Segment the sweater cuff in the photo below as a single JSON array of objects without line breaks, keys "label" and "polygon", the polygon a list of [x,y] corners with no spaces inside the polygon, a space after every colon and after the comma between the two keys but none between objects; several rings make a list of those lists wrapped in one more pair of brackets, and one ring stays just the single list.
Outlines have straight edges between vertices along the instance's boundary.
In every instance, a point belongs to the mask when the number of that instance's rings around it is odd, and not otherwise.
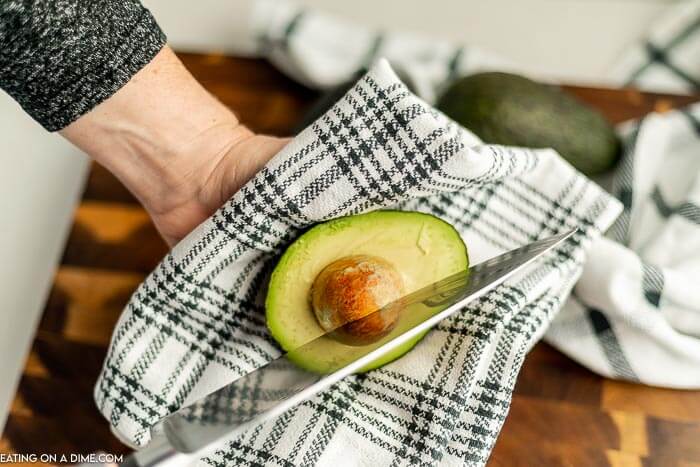
[{"label": "sweater cuff", "polygon": [[9,94],[37,121],[49,131],[56,131],[66,126],[112,95],[125,84],[159,52],[165,44],[166,38],[149,11],[136,0],[78,0],[59,2],[17,1],[4,2],[0,9],[0,86]]}]

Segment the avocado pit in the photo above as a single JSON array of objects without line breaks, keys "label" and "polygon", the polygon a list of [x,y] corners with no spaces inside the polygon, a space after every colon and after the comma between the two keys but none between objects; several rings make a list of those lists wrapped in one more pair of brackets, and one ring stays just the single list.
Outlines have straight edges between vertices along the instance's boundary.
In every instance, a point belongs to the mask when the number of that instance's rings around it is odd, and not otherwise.
[{"label": "avocado pit", "polygon": [[398,320],[398,308],[394,307],[374,313],[404,295],[404,286],[402,278],[394,266],[387,261],[377,256],[363,255],[353,255],[341,258],[329,264],[318,274],[311,287],[310,294],[311,307],[320,326],[327,332],[334,331],[334,337],[349,345],[365,345],[376,341],[390,332]]}]

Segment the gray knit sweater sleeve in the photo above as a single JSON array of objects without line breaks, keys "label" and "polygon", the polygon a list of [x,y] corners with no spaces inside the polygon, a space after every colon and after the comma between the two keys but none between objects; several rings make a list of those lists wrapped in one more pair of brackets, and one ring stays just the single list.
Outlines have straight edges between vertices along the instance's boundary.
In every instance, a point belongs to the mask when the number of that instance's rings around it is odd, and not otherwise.
[{"label": "gray knit sweater sleeve", "polygon": [[113,94],[156,55],[165,43],[165,37],[148,10],[138,0],[0,0],[0,87],[9,94],[36,120],[50,131],[61,129]]}]

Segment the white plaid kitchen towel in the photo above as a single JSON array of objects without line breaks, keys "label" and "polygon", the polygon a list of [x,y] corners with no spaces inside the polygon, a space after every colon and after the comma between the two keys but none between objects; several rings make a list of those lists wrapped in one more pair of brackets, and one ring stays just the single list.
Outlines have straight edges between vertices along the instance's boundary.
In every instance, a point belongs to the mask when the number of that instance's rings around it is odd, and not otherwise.
[{"label": "white plaid kitchen towel", "polygon": [[[700,174],[700,144],[695,106],[682,111],[650,115],[641,121],[621,125],[619,133],[624,144],[624,159],[616,173],[613,192],[623,203],[626,211],[609,237],[595,243],[574,297],[568,300],[544,339],[600,375],[655,385],[684,388],[700,388],[700,300],[693,284],[700,282],[700,231],[698,209]],[[291,2],[259,0],[251,12],[248,33],[258,41],[250,41],[245,52],[263,55],[297,79],[319,89],[341,84],[370,63],[376,55],[386,56],[402,78],[429,103],[456,77],[488,69],[517,71],[517,66],[477,49],[433,39],[393,33],[380,33],[329,15],[305,9]],[[700,90],[700,0],[679,2],[654,24],[641,46],[633,46],[612,74],[620,84],[632,84],[646,89],[678,92]]]},{"label": "white plaid kitchen towel", "polygon": [[696,93],[700,91],[700,0],[685,0],[678,3],[672,7],[657,21],[653,25],[645,39],[626,53],[612,71],[613,80],[624,86],[632,86],[651,91],[683,94],[692,92]]},{"label": "white plaid kitchen towel", "polygon": [[[431,332],[415,350],[387,367],[348,379],[274,421],[255,428],[201,462],[207,465],[337,465],[485,464],[508,410],[512,389],[524,355],[549,327],[547,339],[566,353],[601,374],[659,385],[700,388],[697,279],[700,247],[698,243],[698,109],[651,116],[621,128],[626,152],[613,190],[627,208],[607,240],[599,237],[619,213],[619,204],[551,152],[488,146],[426,105],[456,76],[487,69],[518,71],[517,67],[472,48],[400,34],[382,34],[281,1],[260,1],[252,12],[249,45],[297,79],[316,88],[332,87],[353,78],[359,69],[372,69],[335,107],[294,139],[255,179],[173,250],[134,295],[115,332],[110,352],[95,392],[98,404],[122,438],[138,446],[148,442],[148,429],[158,418],[280,355],[265,328],[262,300],[266,278],[283,248],[306,226],[331,217],[388,206],[433,213],[453,224],[465,238],[473,262],[576,225],[583,232],[518,280],[511,281]],[[372,66],[378,56],[387,56],[400,75],[423,100],[408,92],[384,62]],[[584,248],[590,254],[573,298],[569,296],[584,261]]]},{"label": "white plaid kitchen towel", "polygon": [[613,184],[613,192],[626,208],[606,237],[598,240],[590,250],[583,274],[567,304],[555,318],[546,336],[548,342],[597,373],[610,377],[659,386],[700,389],[700,246],[700,105],[694,105],[683,110],[649,115],[640,121],[627,123],[619,129],[626,149]]},{"label": "white plaid kitchen towel", "polygon": [[[577,361],[601,375],[659,386],[693,389],[700,388],[700,234],[700,105],[696,104],[685,109],[662,114],[653,113],[638,121],[625,123],[618,129],[624,144],[623,158],[615,174],[611,192],[624,204],[624,211],[607,236],[597,241],[591,249],[582,277],[567,304],[551,324],[546,340]],[[700,1],[678,2],[653,26],[647,38],[632,49],[615,69],[613,75],[623,85],[632,85],[650,90],[682,93],[700,91]]]},{"label": "white plaid kitchen towel", "polygon": [[[215,214],[179,243],[136,291],[116,327],[105,365],[95,390],[96,403],[121,437],[139,447],[149,442],[149,429],[162,417],[280,355],[265,326],[263,302],[267,277],[283,249],[304,229],[317,222],[344,215],[388,207],[433,213],[455,226],[463,236],[474,264],[507,250],[578,226],[580,232],[527,271],[439,325],[408,355],[380,369],[349,378],[274,420],[251,429],[200,462],[204,465],[346,465],[485,464],[507,413],[515,380],[526,352],[542,335],[581,273],[586,247],[614,222],[621,209],[619,203],[550,150],[529,150],[486,145],[407,90],[385,61],[379,61],[330,111],[302,132]],[[201,416],[217,416],[215,409]]]}]

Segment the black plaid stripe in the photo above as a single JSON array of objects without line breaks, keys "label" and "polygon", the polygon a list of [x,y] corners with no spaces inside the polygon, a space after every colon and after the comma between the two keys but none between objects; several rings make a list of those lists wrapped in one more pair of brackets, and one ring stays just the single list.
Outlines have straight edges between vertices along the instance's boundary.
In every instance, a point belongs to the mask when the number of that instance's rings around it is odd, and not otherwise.
[{"label": "black plaid stripe", "polygon": [[[385,147],[388,140],[395,138],[397,127],[394,120],[387,122],[374,112],[372,106],[373,100],[369,100],[365,106],[354,96],[347,96],[344,101],[351,106],[352,113],[344,112],[340,105],[321,119],[331,131],[326,133],[319,125],[313,125],[314,130],[321,141],[330,145],[337,154],[339,165],[348,173],[353,169],[358,171],[360,176],[368,183],[359,190],[354,198],[336,208],[335,212],[342,212],[363,198],[377,205],[392,205],[400,195],[417,182],[411,170],[404,170],[396,165],[399,161],[389,160],[388,171],[373,154]],[[371,135],[371,138],[361,138],[363,133]],[[373,177],[370,170],[374,171],[379,177]],[[362,118],[356,119],[359,114]]]},{"label": "black plaid stripe", "polygon": [[644,297],[649,303],[658,308],[660,304],[664,286],[664,276],[663,272],[659,267],[643,262],[642,265],[643,274],[642,281],[642,286]]},{"label": "black plaid stripe", "polygon": [[668,203],[661,192],[660,188],[657,186],[652,190],[651,198],[659,213],[662,217],[667,218],[674,215],[681,217],[694,224],[700,225],[700,206],[692,202],[686,201],[674,206]]},{"label": "black plaid stripe", "polygon": [[650,42],[646,42],[645,46],[650,62],[662,65],[691,86],[696,89],[700,89],[700,82],[694,77],[672,62],[668,56],[668,50],[661,49]]},{"label": "black plaid stripe", "polygon": [[[223,341],[219,339],[208,345],[201,345],[182,339],[175,326],[164,326],[147,317],[146,324],[157,328],[163,337],[173,338],[186,345],[189,344],[189,350],[204,356],[190,376],[188,382],[181,386],[172,403],[166,406],[165,401],[159,402],[160,407],[153,412],[144,402],[140,402],[138,397],[124,397],[112,414],[113,423],[118,425],[123,412],[131,418],[140,419],[142,426],[148,426],[149,422],[134,415],[134,413],[125,409],[133,403],[140,409],[151,413],[153,417],[159,418],[164,415],[163,410],[171,411],[175,407],[179,406],[201,376],[209,361],[213,361],[230,368],[238,374],[242,374],[241,368],[236,365],[230,367],[232,360],[228,358],[222,358],[213,352]],[[146,388],[141,385],[132,375],[127,376],[115,367],[106,367],[118,376],[117,380],[123,379],[129,383],[131,393],[120,392],[120,396],[130,396],[141,393],[145,395],[146,400],[153,399],[156,403],[159,399]],[[149,365],[157,355],[144,353],[139,361],[139,366]],[[133,345],[140,334],[136,334],[126,346],[117,362],[122,361],[126,353]],[[237,360],[248,358],[247,354],[234,349]],[[238,342],[244,346],[249,345],[249,339],[242,339]],[[145,317],[137,311],[133,310],[135,317]],[[107,383],[114,381],[114,377],[104,378]],[[255,362],[250,361],[249,365],[258,366]]]},{"label": "black plaid stripe", "polygon": [[319,459],[331,441],[336,431],[342,422],[348,419],[346,413],[356,412],[355,416],[364,417],[363,423],[367,424],[370,420],[370,416],[363,411],[360,411],[354,404],[357,394],[352,385],[339,385],[336,391],[326,391],[320,395],[321,404],[326,410],[326,415],[325,420],[316,436],[311,443],[310,447],[305,453],[301,461],[302,465],[316,465]]},{"label": "black plaid stripe", "polygon": [[[438,394],[422,393],[417,394],[416,404],[412,407],[410,422],[401,441],[401,449],[392,462],[393,467],[407,460],[411,464],[433,463],[440,462],[457,420],[457,416],[463,408],[454,408],[449,413],[450,417],[443,418],[435,416],[435,408],[445,406]],[[481,353],[488,339],[485,333],[480,334],[483,338],[477,338],[472,340],[461,338],[459,333],[449,333],[429,374],[426,383],[432,386],[444,387],[447,379],[455,371],[461,371],[457,386],[452,392],[464,400],[469,387],[468,383],[475,375],[477,368],[475,359],[457,360],[460,354],[472,355]],[[430,418],[426,420],[425,414],[431,414]]]},{"label": "black plaid stripe", "polygon": [[[586,230],[595,228],[592,221],[608,203],[606,196],[600,196],[595,204],[598,209],[592,213],[592,217],[574,213],[565,200],[574,184],[572,179],[572,183],[566,186],[557,199],[551,199],[539,190],[516,179],[511,183],[493,183],[477,190],[466,190],[453,194],[416,200],[404,205],[404,209],[417,209],[426,211],[443,218],[462,231],[474,230],[485,239],[499,248],[505,250],[519,246],[554,233],[558,233],[576,227],[584,231],[579,235],[584,235]],[[489,202],[491,198],[498,199],[539,226],[538,230],[529,231],[511,221],[509,217],[495,209],[489,209]],[[580,183],[574,201],[579,202],[586,192],[596,189],[590,182]]]},{"label": "black plaid stripe", "polygon": [[[287,430],[291,421],[292,421],[298,411],[298,407],[294,407],[280,416],[275,420],[274,425],[268,436],[262,446],[265,452],[270,452],[276,447],[281,438]],[[297,443],[292,451],[294,453],[299,452],[301,442],[302,444],[311,430],[318,421],[319,413],[309,419],[308,423],[300,433]]]},{"label": "black plaid stripe", "polygon": [[[496,146],[491,146],[487,148],[491,155],[495,156],[490,168],[483,174],[471,174],[467,176],[460,174],[446,174],[442,169],[444,162],[456,153],[464,148],[462,131],[454,122],[444,121],[444,128],[437,128],[428,138],[420,138],[408,122],[428,113],[435,115],[425,104],[419,101],[415,102],[404,111],[397,106],[402,98],[406,97],[408,93],[404,86],[394,86],[393,91],[400,88],[400,93],[391,100],[390,92],[381,90],[374,80],[368,80],[368,83],[380,99],[379,103],[387,113],[392,114],[399,112],[398,124],[401,124],[402,138],[394,141],[401,147],[406,140],[406,135],[412,144],[412,148],[402,147],[403,153],[410,155],[409,159],[431,154],[432,158],[425,158],[430,167],[425,168],[420,166],[414,167],[418,174],[422,176],[424,184],[427,174],[433,173],[446,180],[460,182],[455,184],[438,181],[434,175],[431,190],[454,191],[461,190],[485,180],[492,182],[500,178],[507,178],[516,172],[516,158],[509,148]],[[441,140],[441,146],[436,149],[430,147],[435,140]],[[524,151],[525,155],[529,156],[526,163],[531,161],[532,152]],[[365,99],[366,104],[372,104],[372,100]],[[357,89],[361,95],[363,88]],[[449,132],[450,128],[454,128],[454,132]]]},{"label": "black plaid stripe", "polygon": [[299,28],[303,22],[303,20],[307,13],[304,9],[298,8],[289,18],[278,35],[273,35],[266,33],[258,33],[256,38],[258,51],[262,55],[272,55],[276,50],[289,50],[291,40],[294,34]]},{"label": "black plaid stripe", "polygon": [[[425,138],[419,137],[411,123],[423,116],[431,114],[430,109],[415,98],[411,98],[408,105],[401,103],[411,95],[403,85],[399,86],[395,85],[383,90],[377,82],[368,77],[367,84],[374,96],[367,93],[364,86],[358,87],[358,95],[362,97],[364,105],[371,109],[376,108],[373,116],[384,126],[391,138],[390,143],[397,145],[406,156],[405,161],[411,165],[401,167],[401,171],[406,174],[418,175],[411,187],[423,185],[430,185],[431,190],[448,190],[453,191],[464,186],[446,184],[436,178],[445,162],[464,149],[464,145],[455,140],[456,136],[442,137],[447,135],[447,129],[438,127],[433,130],[432,134]],[[396,116],[391,120],[385,118],[390,115]],[[436,141],[441,144],[435,148]],[[386,143],[390,141],[379,139]]]},{"label": "black plaid stripe", "polygon": [[633,197],[634,175],[634,160],[636,152],[637,141],[641,128],[645,121],[641,119],[635,125],[630,134],[623,139],[623,152],[622,159],[613,181],[613,194],[622,202],[624,210],[623,211],[611,228],[611,232],[612,238],[621,243],[626,245],[629,241],[629,226],[631,219]]},{"label": "black plaid stripe", "polygon": [[509,409],[511,396],[518,372],[528,351],[542,332],[543,326],[558,309],[561,300],[551,290],[524,307],[507,325],[496,348],[496,354],[492,360],[485,380],[479,381],[477,394],[470,399],[479,405],[473,410],[474,416],[466,427],[463,419],[455,433],[455,440],[467,447],[470,462],[476,464],[485,464]]},{"label": "black plaid stripe", "polygon": [[[348,101],[353,108],[355,115],[360,115],[364,123],[358,128],[351,125],[350,137],[358,137],[363,129],[371,134],[371,138],[360,139],[359,149],[363,155],[370,157],[356,159],[354,166],[360,171],[362,176],[367,177],[369,173],[362,164],[356,162],[366,160],[380,176],[375,180],[369,178],[369,190],[364,186],[357,190],[355,196],[332,212],[330,216],[335,216],[348,209],[352,205],[361,202],[363,207],[368,204],[384,206],[392,204],[399,200],[410,189],[414,187],[423,180],[413,176],[414,171],[427,175],[425,163],[416,160],[412,155],[411,149],[406,145],[402,139],[397,138],[397,133],[406,127],[405,122],[410,121],[397,115],[391,114],[387,115],[382,110],[375,107],[378,100],[377,96],[364,91],[364,81],[369,81],[369,76],[359,84],[357,97],[364,99],[361,107],[355,98],[349,97]],[[387,172],[372,155],[389,147],[390,142],[397,143],[400,150],[408,157],[399,160],[401,167],[397,166],[393,159],[386,161],[391,168]],[[349,138],[341,134],[338,139],[345,144],[345,149],[351,156],[351,163],[357,153],[349,142]],[[352,121],[348,115],[341,113],[338,109],[337,113],[340,125],[347,125]],[[409,95],[403,88],[397,98],[402,99]],[[374,192],[383,192],[385,198],[378,198],[370,194]],[[402,160],[408,160],[412,166],[409,171]],[[424,111],[412,114],[412,119],[419,117]],[[336,129],[344,128],[339,125]]]},{"label": "black plaid stripe", "polygon": [[[390,94],[388,91],[378,91],[378,86],[367,77],[358,84],[356,96],[349,96],[345,99],[353,108],[354,119],[341,111],[342,106],[337,106],[331,113],[335,115],[338,122],[337,126],[333,125],[331,116],[326,116],[323,121],[336,130],[337,140],[343,145],[341,153],[350,154],[350,163],[355,159],[354,167],[364,176],[368,176],[368,171],[358,161],[368,160],[379,175],[378,180],[370,179],[366,185],[359,184],[354,196],[330,213],[330,218],[346,212],[355,204],[364,209],[367,205],[380,206],[390,205],[405,197],[406,192],[425,184],[428,174],[463,147],[456,144],[444,151],[440,147],[434,155],[429,152],[428,144],[417,137],[410,127],[410,122],[427,113],[415,104],[410,105],[400,110],[395,109],[395,102],[383,108],[376,108],[377,102],[385,103]],[[390,149],[394,143],[405,157],[389,159],[386,163],[392,167],[388,172],[372,156],[365,159],[355,156],[359,152],[363,155],[371,155],[386,149]],[[391,101],[400,101],[411,95],[402,86],[391,89],[394,96]],[[371,138],[357,140],[363,129],[371,133]],[[349,124],[357,120],[358,115],[362,117],[360,126]],[[385,197],[379,198],[370,194],[379,190]],[[355,138],[356,150],[350,143],[349,137]],[[365,81],[370,85],[370,91],[366,91],[363,85]],[[411,138],[399,137],[401,132],[409,134]],[[348,132],[348,136],[341,134],[345,128]],[[382,96],[386,99],[378,99],[377,95]],[[369,93],[376,90],[376,94]]]},{"label": "black plaid stripe", "polygon": [[598,310],[590,308],[588,311],[590,321],[596,335],[610,364],[615,375],[629,380],[638,381],[638,378],[632,369],[630,364],[610,323],[602,312]]},{"label": "black plaid stripe", "polygon": [[447,77],[445,82],[452,82],[458,75],[460,68],[460,66],[464,59],[465,49],[463,46],[458,46],[453,53],[448,62],[448,68]]},{"label": "black plaid stripe", "polygon": [[[121,418],[126,417],[126,422],[134,425],[137,429],[134,434],[135,442],[142,440],[147,434],[154,421],[177,409],[172,405],[168,405],[166,401],[126,375],[114,371],[110,368],[105,368],[98,381],[97,388],[100,395],[97,401],[100,409],[104,411],[107,407],[111,407],[109,414],[110,424],[119,427],[125,422]],[[155,407],[153,402],[157,403]]]},{"label": "black plaid stripe", "polygon": [[172,400],[171,406],[179,409],[199,381],[209,364],[209,358],[205,355],[197,354],[196,358],[196,362],[192,370],[187,373],[186,376],[185,382],[179,386]]},{"label": "black plaid stripe", "polygon": [[162,389],[160,396],[164,399],[167,399],[169,396],[171,391],[176,388],[176,384],[182,375],[185,368],[191,361],[191,360],[196,354],[192,351],[188,352],[179,360],[175,370],[169,375],[165,384]]},{"label": "black plaid stripe", "polygon": [[[246,321],[236,320],[237,316],[256,316],[244,306],[234,314],[218,314],[210,318],[199,316],[195,313],[196,306],[181,306],[173,300],[168,301],[151,296],[143,296],[141,304],[135,304],[131,310],[134,315],[142,319],[185,346],[210,355],[220,349],[226,351],[226,356],[211,356],[213,360],[243,374],[240,368],[230,361],[241,359],[252,367],[259,366],[262,362],[250,358],[247,352],[242,352],[241,348],[248,350],[253,354],[260,354],[266,360],[275,355],[276,351],[270,351],[269,339],[263,329],[258,330],[246,327]],[[150,289],[144,285],[144,292],[148,293]]]},{"label": "black plaid stripe", "polygon": [[668,70],[682,81],[697,90],[700,88],[700,82],[697,77],[693,76],[689,73],[681,68],[678,64],[672,62],[669,56],[671,52],[693,35],[697,34],[700,29],[700,16],[688,21],[687,25],[682,29],[664,45],[660,46],[648,41],[644,45],[644,47],[648,60],[640,66],[631,74],[626,83],[626,87],[639,80],[642,75],[655,65],[661,66]]},{"label": "black plaid stripe", "polygon": [[295,31],[299,29],[301,21],[304,17],[306,12],[303,10],[301,10],[293,16],[291,20],[287,24],[284,31],[283,38],[283,46],[288,49],[289,43]]},{"label": "black plaid stripe", "polygon": [[[545,219],[540,222],[540,228],[536,238],[541,238],[577,227],[581,224],[577,222],[572,223],[571,208],[568,206],[576,206],[588,187],[588,182],[580,178],[573,176],[559,193],[557,197],[553,199],[547,196],[540,190],[534,187],[529,187],[520,180],[518,184],[530,191],[530,196],[539,198],[548,204],[550,208],[545,210],[546,214]],[[573,197],[572,202],[565,202],[578,184],[578,195]]]},{"label": "black plaid stripe", "polygon": [[[167,289],[167,283],[173,282],[178,290],[183,290],[200,305],[204,303],[211,306],[214,312],[207,308],[197,306],[195,311],[214,320],[220,320],[226,314],[235,311],[239,306],[256,311],[258,313],[247,313],[245,317],[250,323],[261,327],[265,326],[264,320],[260,314],[264,312],[263,306],[255,301],[255,297],[251,290],[247,290],[242,294],[237,290],[225,290],[213,282],[199,280],[192,274],[183,269],[168,256],[163,262],[173,269],[161,276],[161,271],[157,270],[153,273],[155,285]],[[244,273],[246,269],[250,274],[256,274],[250,284],[251,288],[260,287],[263,276],[268,273],[270,269],[274,264],[274,259],[266,255],[260,255],[259,260],[262,264],[261,268],[255,268],[259,259],[252,261],[243,268]],[[232,285],[241,287],[249,278],[241,274]],[[160,277],[164,277],[165,282],[159,283]],[[235,325],[240,326],[241,322]]]},{"label": "black plaid stripe", "polygon": [[700,120],[697,115],[695,115],[692,109],[686,108],[680,110],[682,114],[686,117],[696,134],[700,136]]},{"label": "black plaid stripe", "polygon": [[632,381],[640,381],[632,368],[616,334],[608,318],[599,310],[594,308],[588,307],[581,303],[585,308],[589,322],[610,366],[615,376]]},{"label": "black plaid stripe", "polygon": [[[281,167],[271,170],[265,166],[251,182],[245,185],[223,208],[218,211],[213,218],[218,224],[219,230],[233,240],[247,245],[254,249],[259,249],[266,247],[273,253],[281,242],[289,237],[289,226],[304,225],[310,221],[301,212],[300,207],[286,197],[286,192],[290,182],[283,178],[284,173]],[[298,153],[297,158],[306,157],[313,152],[313,147]]]}]

